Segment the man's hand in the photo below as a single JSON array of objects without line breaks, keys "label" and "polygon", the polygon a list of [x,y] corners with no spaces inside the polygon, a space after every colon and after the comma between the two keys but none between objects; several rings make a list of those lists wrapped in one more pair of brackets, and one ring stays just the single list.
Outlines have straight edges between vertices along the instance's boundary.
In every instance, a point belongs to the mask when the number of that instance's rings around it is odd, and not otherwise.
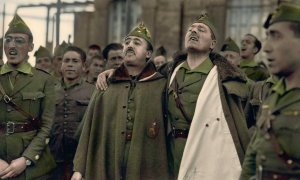
[{"label": "man's hand", "polygon": [[7,162],[1,159],[0,160],[0,173],[8,167],[9,165]]},{"label": "man's hand", "polygon": [[1,179],[4,179],[14,177],[22,173],[26,168],[26,159],[24,157],[20,157],[20,158],[13,160],[6,169],[3,170],[0,174]]},{"label": "man's hand", "polygon": [[107,78],[112,76],[112,75],[115,70],[114,69],[110,69],[108,70],[107,70],[99,74],[97,80],[96,84],[96,88],[102,90],[106,90],[108,86],[107,82]]},{"label": "man's hand", "polygon": [[82,180],[83,179],[81,173],[79,172],[74,172],[72,177],[71,180]]}]

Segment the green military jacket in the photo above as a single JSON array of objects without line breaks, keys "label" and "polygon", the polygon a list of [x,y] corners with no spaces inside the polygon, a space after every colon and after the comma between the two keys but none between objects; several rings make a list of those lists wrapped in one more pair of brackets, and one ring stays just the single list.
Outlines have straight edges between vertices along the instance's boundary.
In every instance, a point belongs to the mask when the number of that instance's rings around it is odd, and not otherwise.
[{"label": "green military jacket", "polygon": [[[25,172],[13,179],[30,179],[41,176],[46,174],[55,167],[55,162],[49,150],[48,145],[50,130],[51,128],[55,110],[55,106],[54,83],[52,78],[49,74],[31,67],[29,63],[25,62],[22,66],[23,67],[18,74],[17,79],[12,89],[10,80],[9,78],[10,70],[7,64],[2,66],[0,72],[0,81],[7,95],[11,97],[13,101],[25,111],[29,113],[34,117],[38,118],[40,124],[39,129],[32,131],[0,135],[0,158],[10,163],[13,160],[22,156],[26,157],[32,161],[34,164],[26,168]],[[4,124],[8,122],[21,123],[28,122],[26,117],[9,105],[4,102],[3,95],[4,94],[0,93],[0,123]]]},{"label": "green military jacket", "polygon": [[[289,90],[285,90],[284,81],[281,80],[272,88],[272,92],[262,105],[262,111],[257,123],[257,129],[248,147],[243,165],[242,173],[240,179],[246,180],[256,175],[261,176],[264,172],[268,172],[288,174],[296,176],[300,179],[300,148],[299,144],[300,134],[300,89],[296,88]],[[274,132],[275,138],[281,148],[289,158],[289,161],[284,160],[277,155],[279,154],[275,149],[274,142],[270,135],[270,128]],[[290,168],[287,164],[293,165]]]},{"label": "green military jacket", "polygon": [[268,70],[265,68],[259,65],[253,60],[242,60],[240,63],[240,68],[247,76],[249,78],[254,81],[261,81],[267,79],[269,76]]},{"label": "green military jacket", "polygon": [[72,162],[74,157],[77,146],[78,140],[75,136],[75,133],[82,119],[91,97],[94,90],[95,86],[90,84],[86,82],[82,79],[80,79],[72,85],[68,87],[64,84],[61,78],[61,82],[57,84],[55,88],[56,98],[56,111],[53,126],[51,132],[51,137],[49,145],[52,153],[56,161],[67,161]]},{"label": "green military jacket", "polygon": [[[243,102],[247,99],[249,88],[247,84],[247,80],[243,73],[238,69],[234,67],[224,58],[220,55],[216,53],[211,53],[209,57],[213,65],[216,65],[219,73],[220,92],[222,105],[226,120],[233,138],[239,159],[242,164],[245,152],[250,138],[248,133],[244,111]],[[175,61],[173,65],[169,65],[164,67],[166,69],[160,69],[165,75],[164,71],[168,71],[170,74],[180,62],[186,60],[186,56],[182,56],[181,61]],[[171,154],[169,160],[173,161],[177,159],[181,159],[182,154],[183,150],[177,153],[171,152],[169,153]],[[173,172],[176,178],[178,169],[176,163],[176,161],[172,166],[172,162],[170,165],[171,170],[175,167]],[[193,97],[189,97],[187,100],[191,102],[197,102],[198,95]],[[185,143],[186,139],[179,138],[180,140],[179,146],[185,146]],[[170,142],[172,143],[174,140],[170,132],[169,134]],[[186,123],[184,128],[189,128],[189,123]],[[173,145],[171,144],[171,151],[175,149],[176,151],[176,147],[172,148]],[[178,116],[180,113],[179,108],[177,114]],[[206,78],[205,74],[202,78]],[[170,95],[171,91],[168,91],[169,95]],[[177,149],[180,148],[182,149],[182,147],[177,147]],[[180,157],[174,157],[174,155],[178,156]],[[172,98],[172,96],[167,97]],[[165,101],[168,102],[168,100]]]},{"label": "green military jacket", "polygon": [[[138,180],[143,179],[159,179],[164,180],[169,179],[166,146],[166,128],[162,110],[162,103],[166,80],[163,76],[156,72],[155,66],[151,60],[142,72],[135,78],[130,77],[124,65],[116,69],[113,75],[109,80],[109,88],[105,91],[95,91],[92,97],[83,119],[84,123],[78,146],[74,160],[74,171],[78,171],[83,175],[85,179],[95,179],[99,180],[118,179]],[[126,140],[129,130],[131,134],[131,140]],[[126,164],[123,162],[126,157]]]}]

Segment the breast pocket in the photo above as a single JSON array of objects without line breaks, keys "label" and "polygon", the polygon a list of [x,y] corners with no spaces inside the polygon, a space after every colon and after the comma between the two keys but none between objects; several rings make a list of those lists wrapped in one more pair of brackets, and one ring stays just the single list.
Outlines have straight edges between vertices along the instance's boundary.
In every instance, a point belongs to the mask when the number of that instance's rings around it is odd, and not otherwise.
[{"label": "breast pocket", "polygon": [[22,101],[23,106],[22,107],[28,110],[26,111],[30,113],[34,116],[37,116],[39,112],[40,108],[40,105],[42,100],[45,96],[46,95],[42,92],[38,91],[39,92],[22,92],[22,97],[23,103]]},{"label": "breast pocket", "polygon": [[77,114],[78,112],[78,121],[81,121],[83,117],[87,107],[89,103],[89,100],[76,100],[76,102],[78,109]]}]

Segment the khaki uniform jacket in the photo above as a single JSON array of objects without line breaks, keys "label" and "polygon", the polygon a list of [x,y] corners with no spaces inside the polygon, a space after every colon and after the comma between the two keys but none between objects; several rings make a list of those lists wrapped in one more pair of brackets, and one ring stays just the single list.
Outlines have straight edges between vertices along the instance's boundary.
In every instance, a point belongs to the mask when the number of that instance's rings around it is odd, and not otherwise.
[{"label": "khaki uniform jacket", "polygon": [[[220,55],[216,53],[211,53],[210,58],[213,64],[217,66],[217,69],[219,73],[220,92],[222,105],[225,117],[236,148],[239,159],[242,164],[247,146],[250,140],[245,117],[243,104],[242,102],[246,100],[249,93],[249,88],[246,82],[247,80],[243,73],[238,69],[229,64],[225,58]],[[172,72],[172,70],[181,62],[187,58],[181,55],[181,61],[175,61],[173,65],[164,68]],[[169,137],[172,138],[171,133],[169,133]]]},{"label": "khaki uniform jacket", "polygon": [[267,79],[269,76],[268,70],[262,66],[258,65],[254,60],[242,60],[240,64],[240,67],[242,71],[246,74],[248,78],[254,81],[261,81]]},{"label": "khaki uniform jacket", "polygon": [[[33,162],[32,166],[26,168],[25,173],[13,179],[31,179],[34,177],[38,177],[46,174],[55,167],[55,162],[49,150],[48,145],[50,131],[54,117],[55,107],[54,82],[51,75],[32,67],[32,74],[25,74],[19,73],[17,81],[12,91],[9,80],[9,73],[0,75],[0,81],[7,95],[11,97],[15,103],[21,107],[24,111],[28,112],[39,119],[40,123],[40,128],[35,131],[31,131],[18,133],[14,133],[9,135],[0,135],[0,158],[10,163],[13,160],[22,156],[28,158]],[[4,102],[2,94],[0,92],[0,123],[14,122],[15,123],[23,123],[28,122],[26,117],[9,105]]]},{"label": "khaki uniform jacket", "polygon": [[[150,61],[143,70],[136,78],[136,80],[132,80],[123,64],[118,68],[110,80],[110,85],[106,91],[95,91],[92,97],[84,118],[84,123],[82,132],[74,160],[74,170],[82,173],[85,179],[109,180],[118,179],[138,180],[143,179],[159,179],[164,180],[168,179],[168,168],[166,148],[166,142],[165,123],[163,119],[162,102],[166,81],[164,77],[156,72],[154,63]],[[134,119],[134,123],[132,127],[132,136],[130,141],[126,140],[126,132],[128,124],[128,113]],[[134,114],[128,106],[130,102],[130,107],[134,106]],[[124,164],[124,160],[125,150],[127,164]],[[130,142],[130,147],[126,149],[126,147]],[[132,94],[130,99],[128,94]],[[133,94],[129,92],[133,90]]]},{"label": "khaki uniform jacket", "polygon": [[[246,154],[242,169],[241,180],[247,180],[252,177],[257,173],[258,177],[265,172],[281,173],[283,174],[297,176],[295,179],[300,179],[300,148],[299,144],[300,134],[300,90],[299,88],[286,91],[284,90],[280,92],[273,89],[284,89],[283,81],[280,81],[274,85],[272,89],[273,90],[269,97],[263,102],[262,111],[257,123],[256,131],[249,144]],[[288,166],[288,162],[279,157],[277,152],[274,147],[274,142],[271,138],[269,132],[269,128],[270,126],[275,135],[277,141],[282,150],[286,153],[290,160],[291,167]]]},{"label": "khaki uniform jacket", "polygon": [[88,83],[84,82],[84,80],[79,80],[77,83],[66,89],[61,81],[58,85],[57,83],[55,90],[56,94],[56,110],[55,117],[53,125],[51,132],[51,137],[49,145],[52,153],[56,161],[68,161],[72,162],[76,151],[78,140],[74,136],[80,123],[82,119],[91,97],[94,90],[95,86]]}]

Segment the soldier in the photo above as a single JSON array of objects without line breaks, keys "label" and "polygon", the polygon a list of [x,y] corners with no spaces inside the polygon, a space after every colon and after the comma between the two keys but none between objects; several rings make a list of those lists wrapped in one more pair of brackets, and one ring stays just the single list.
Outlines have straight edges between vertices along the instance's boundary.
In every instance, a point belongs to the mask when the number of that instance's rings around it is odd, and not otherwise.
[{"label": "soldier", "polygon": [[243,165],[243,169],[240,179],[245,180],[252,177],[259,180],[264,179],[287,179],[292,180],[300,179],[300,150],[299,146],[300,128],[300,83],[299,79],[300,73],[300,60],[299,56],[300,46],[300,4],[284,2],[269,17],[265,25],[267,37],[263,49],[266,54],[269,69],[272,74],[277,76],[280,80],[273,85],[271,93],[264,101],[262,107],[261,114],[256,125],[257,129],[248,147]]},{"label": "soldier", "polygon": [[[248,89],[247,80],[243,73],[236,67],[231,65],[227,60],[218,54],[211,52],[215,47],[217,42],[216,35],[216,29],[206,14],[204,14],[188,28],[185,38],[185,47],[188,53],[184,55],[179,54],[176,58],[177,60],[165,67],[169,76],[167,93],[168,98],[167,111],[168,120],[171,125],[172,130],[169,137],[170,147],[170,168],[175,179],[183,179],[187,178],[200,179],[238,179],[241,171],[241,165],[249,139],[246,123],[243,110],[242,101],[246,99],[248,94]],[[103,88],[105,85],[102,80],[105,79],[100,73],[98,86]],[[231,162],[230,167],[227,162]]]},{"label": "soldier", "polygon": [[55,162],[50,153],[48,145],[50,131],[54,115],[55,108],[54,81],[51,75],[43,71],[33,68],[28,62],[28,52],[32,51],[34,46],[33,41],[33,37],[30,29],[20,17],[16,14],[10,23],[9,28],[5,34],[4,47],[5,53],[8,61],[0,68],[0,157],[0,175],[1,179],[31,180],[32,179],[46,179],[47,174],[55,167]]},{"label": "soldier", "polygon": [[38,50],[34,53],[34,55],[36,58],[36,62],[35,67],[39,69],[43,70],[49,73],[51,73],[53,68],[52,63],[52,56],[49,50],[42,46],[40,46]]},{"label": "soldier", "polygon": [[167,53],[166,49],[162,46],[161,46],[158,48],[157,49],[155,53],[155,55],[153,59],[154,63],[156,66],[158,68],[167,62]]},{"label": "soldier", "polygon": [[105,70],[105,67],[106,63],[103,57],[98,55],[91,58],[90,63],[91,64],[87,64],[87,69],[86,82],[90,83],[91,84],[95,85],[98,75]]},{"label": "soldier", "polygon": [[224,41],[224,43],[221,49],[221,54],[233,65],[237,67],[239,67],[239,66],[241,59],[240,53],[240,49],[234,40],[229,37]]},{"label": "soldier", "polygon": [[54,50],[53,57],[53,66],[54,70],[53,74],[56,78],[60,79],[61,77],[61,71],[62,57],[65,50],[69,45],[64,41],[63,40],[62,44],[56,46]]},{"label": "soldier", "polygon": [[261,42],[252,34],[247,34],[242,38],[241,45],[241,58],[240,67],[242,70],[247,76],[249,78],[254,81],[259,81],[267,79],[269,76],[268,71],[264,67],[257,64],[254,59],[261,49]]},{"label": "soldier", "polygon": [[89,106],[85,115],[83,128],[76,154],[74,160],[74,174],[71,180],[86,179],[95,179],[99,180],[114,179],[168,179],[168,168],[166,148],[165,129],[165,124],[163,119],[162,106],[161,102],[166,81],[161,74],[157,73],[154,65],[150,58],[153,50],[151,37],[147,28],[142,23],[127,35],[124,41],[124,63],[117,69],[109,80],[110,85],[106,91],[96,91]]},{"label": "soldier", "polygon": [[105,58],[106,62],[106,69],[115,69],[121,65],[123,61],[123,45],[118,43],[110,43],[112,44],[108,44],[104,49],[102,53],[104,58]]},{"label": "soldier", "polygon": [[91,63],[88,61],[90,61],[92,57],[101,55],[101,47],[99,45],[95,44],[91,44],[88,48],[87,53],[86,52],[87,57],[86,59],[87,63]]},{"label": "soldier", "polygon": [[55,158],[57,164],[57,168],[52,174],[51,179],[70,180],[72,174],[73,166],[72,162],[76,151],[78,141],[75,137],[75,133],[82,119],[92,94],[94,90],[94,86],[85,82],[82,76],[86,59],[85,52],[80,48],[73,46],[69,46],[63,55],[61,71],[62,73],[62,78],[60,82],[56,87],[56,113],[53,126],[51,131],[50,148]]}]

